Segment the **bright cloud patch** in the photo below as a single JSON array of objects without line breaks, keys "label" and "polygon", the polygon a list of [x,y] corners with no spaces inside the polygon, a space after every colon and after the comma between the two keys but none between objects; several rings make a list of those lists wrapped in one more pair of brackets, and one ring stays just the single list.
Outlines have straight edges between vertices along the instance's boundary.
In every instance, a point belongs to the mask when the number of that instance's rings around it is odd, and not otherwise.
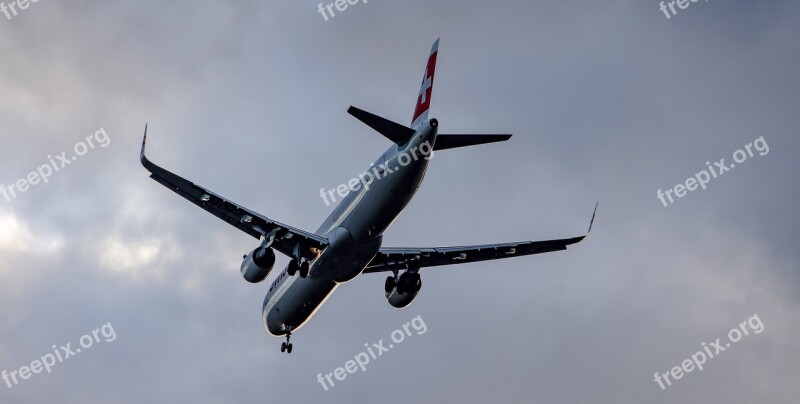
[{"label": "bright cloud patch", "polygon": [[136,280],[155,279],[162,279],[165,260],[171,262],[179,255],[177,245],[170,240],[157,239],[143,240],[125,240],[116,236],[112,236],[101,243],[98,260],[101,267],[111,272],[128,276]]},{"label": "bright cloud patch", "polygon": [[64,244],[62,239],[54,236],[34,233],[25,222],[21,221],[14,215],[10,213],[0,212],[0,252],[10,251],[15,252],[37,253],[38,254],[55,252],[61,248]]}]

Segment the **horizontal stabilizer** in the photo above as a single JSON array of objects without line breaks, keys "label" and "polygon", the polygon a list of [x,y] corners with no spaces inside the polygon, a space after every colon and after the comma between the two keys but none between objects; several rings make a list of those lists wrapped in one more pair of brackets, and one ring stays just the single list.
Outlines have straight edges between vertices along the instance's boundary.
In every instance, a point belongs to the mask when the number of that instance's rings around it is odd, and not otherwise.
[{"label": "horizontal stabilizer", "polygon": [[510,134],[476,134],[472,135],[460,134],[439,134],[436,139],[434,150],[442,150],[468,146],[505,141],[509,139],[512,135]]},{"label": "horizontal stabilizer", "polygon": [[402,145],[408,142],[415,133],[413,129],[381,117],[351,106],[347,112],[398,145]]}]

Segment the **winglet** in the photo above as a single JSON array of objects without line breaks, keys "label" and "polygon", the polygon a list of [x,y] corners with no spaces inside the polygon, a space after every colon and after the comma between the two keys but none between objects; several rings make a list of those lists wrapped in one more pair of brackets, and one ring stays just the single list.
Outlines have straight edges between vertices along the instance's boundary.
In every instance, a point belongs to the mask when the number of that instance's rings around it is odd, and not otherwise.
[{"label": "winglet", "polygon": [[150,171],[152,172],[153,163],[150,162],[145,155],[145,151],[147,131],[148,124],[146,122],[144,133],[141,150],[140,153],[140,161],[142,165]]},{"label": "winglet", "polygon": [[587,236],[590,233],[592,228],[596,213],[598,205],[599,205],[599,201],[597,201],[594,210],[590,223],[589,228],[587,232]]},{"label": "winglet", "polygon": [[142,158],[144,157],[145,147],[147,132],[147,130],[148,124],[146,123],[145,127],[143,140],[141,149],[140,156]]}]

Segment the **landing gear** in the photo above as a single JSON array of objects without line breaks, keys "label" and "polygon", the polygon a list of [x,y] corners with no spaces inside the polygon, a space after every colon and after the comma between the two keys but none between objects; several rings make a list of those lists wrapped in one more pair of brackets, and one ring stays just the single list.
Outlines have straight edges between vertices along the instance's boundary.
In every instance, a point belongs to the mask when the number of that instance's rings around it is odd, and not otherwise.
[{"label": "landing gear", "polygon": [[297,272],[299,268],[298,264],[297,264],[296,260],[291,260],[287,268],[287,272],[289,276],[294,276]]},{"label": "landing gear", "polygon": [[287,273],[291,276],[293,276],[299,272],[300,278],[306,278],[309,273],[309,264],[307,260],[303,260],[298,264],[297,260],[291,260],[289,264],[287,269]]},{"label": "landing gear", "polygon": [[289,261],[289,266],[286,270],[289,276],[293,276],[299,272],[302,279],[308,276],[308,261],[303,260],[298,264],[296,260]]},{"label": "landing gear", "polygon": [[292,351],[292,344],[288,341],[290,341],[291,331],[289,331],[286,335],[286,342],[283,342],[281,346],[281,352],[286,352],[290,354]]},{"label": "landing gear", "polygon": [[286,352],[290,354],[292,351],[292,344],[290,343],[283,342],[281,346],[281,352]]}]

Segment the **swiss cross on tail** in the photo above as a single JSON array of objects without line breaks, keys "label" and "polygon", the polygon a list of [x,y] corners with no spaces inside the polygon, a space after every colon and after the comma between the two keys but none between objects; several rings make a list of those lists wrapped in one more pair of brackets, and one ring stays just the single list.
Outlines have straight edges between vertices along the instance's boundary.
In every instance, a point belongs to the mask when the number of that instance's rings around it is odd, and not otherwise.
[{"label": "swiss cross on tail", "polygon": [[412,121],[411,127],[414,128],[419,124],[427,120],[433,86],[436,62],[438,53],[439,39],[437,39],[433,45],[427,64],[418,97]]}]

